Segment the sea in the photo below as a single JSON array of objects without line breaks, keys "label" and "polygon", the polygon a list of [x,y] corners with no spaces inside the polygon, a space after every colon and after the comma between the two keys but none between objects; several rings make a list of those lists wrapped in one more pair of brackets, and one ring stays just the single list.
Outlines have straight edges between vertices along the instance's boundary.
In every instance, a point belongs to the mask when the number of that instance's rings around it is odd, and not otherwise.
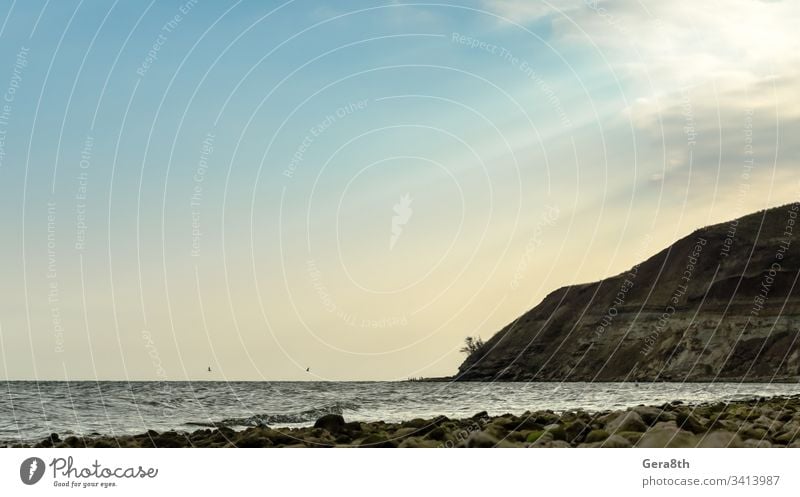
[{"label": "sea", "polygon": [[558,412],[579,409],[598,411],[623,408],[638,405],[658,405],[675,400],[690,403],[743,400],[759,397],[800,394],[800,385],[788,383],[593,383],[401,382],[140,382],[108,381],[90,382],[8,381],[0,395],[0,443],[28,443],[40,440],[51,433],[57,433],[63,438],[70,435],[102,435],[113,436],[144,433],[148,430],[165,431],[192,431],[207,426],[227,426],[234,429],[263,425],[276,427],[312,425],[322,415],[330,413],[342,414],[347,421],[398,421],[442,415],[452,418],[465,418],[485,410],[491,415],[549,409]]}]

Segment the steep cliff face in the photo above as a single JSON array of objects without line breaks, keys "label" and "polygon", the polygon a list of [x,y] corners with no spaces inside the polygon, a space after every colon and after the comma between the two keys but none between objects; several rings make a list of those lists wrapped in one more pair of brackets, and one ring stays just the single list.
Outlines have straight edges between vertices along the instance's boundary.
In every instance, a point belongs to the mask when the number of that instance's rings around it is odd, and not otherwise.
[{"label": "steep cliff face", "polygon": [[649,380],[678,381],[800,381],[800,204],[796,203],[751,214],[737,220],[700,229],[624,273],[598,282],[559,288],[538,305],[505,327],[460,366],[458,380],[552,381],[602,381]]}]

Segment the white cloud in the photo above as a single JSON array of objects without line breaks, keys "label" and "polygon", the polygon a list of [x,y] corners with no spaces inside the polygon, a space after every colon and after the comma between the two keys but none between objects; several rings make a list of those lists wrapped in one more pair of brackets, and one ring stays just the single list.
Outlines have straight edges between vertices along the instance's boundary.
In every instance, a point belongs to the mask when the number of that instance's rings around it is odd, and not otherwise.
[{"label": "white cloud", "polygon": [[800,24],[800,6],[795,2],[765,4],[754,0],[734,0],[698,2],[683,1],[671,2],[642,2],[631,0],[599,2],[593,9],[590,2],[580,8],[571,10],[569,17],[555,15],[552,20],[556,40],[596,45],[598,49],[621,74],[647,80],[656,93],[673,91],[678,87],[704,84],[715,80],[728,87],[752,84],[768,76],[779,75],[800,62],[800,41],[795,28]]}]

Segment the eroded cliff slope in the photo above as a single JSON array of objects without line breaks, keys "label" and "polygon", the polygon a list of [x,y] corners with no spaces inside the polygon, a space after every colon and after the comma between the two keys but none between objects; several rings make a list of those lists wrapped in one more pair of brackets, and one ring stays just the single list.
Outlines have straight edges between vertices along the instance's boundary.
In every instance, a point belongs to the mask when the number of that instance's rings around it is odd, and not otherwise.
[{"label": "eroded cliff slope", "polygon": [[797,381],[800,377],[800,289],[797,284],[800,267],[800,204],[796,203],[754,213],[736,220],[699,229],[624,273],[597,282],[560,288],[492,337],[479,352],[469,357],[459,368],[458,380],[557,381],[608,381],[641,380],[686,381]]}]

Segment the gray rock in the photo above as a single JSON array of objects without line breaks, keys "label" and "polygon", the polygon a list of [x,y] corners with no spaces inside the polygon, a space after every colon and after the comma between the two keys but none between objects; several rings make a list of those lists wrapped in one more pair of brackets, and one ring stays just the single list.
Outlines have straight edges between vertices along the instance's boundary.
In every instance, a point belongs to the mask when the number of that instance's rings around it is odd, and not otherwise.
[{"label": "gray rock", "polygon": [[668,415],[674,417],[674,415],[659,408],[650,406],[638,406],[631,409],[639,415],[645,424],[652,426],[658,421],[667,421],[671,419],[663,419]]},{"label": "gray rock", "polygon": [[501,442],[485,432],[478,431],[470,434],[464,445],[469,448],[493,448],[502,446]]},{"label": "gray rock", "polygon": [[576,420],[565,427],[564,431],[566,436],[566,441],[576,443],[582,442],[591,430],[587,425],[579,420]]},{"label": "gray rock", "polygon": [[530,444],[529,443],[529,447],[534,448],[542,448],[549,447],[554,440],[553,436],[551,432],[545,432],[540,436],[539,436],[537,440]]},{"label": "gray rock", "polygon": [[643,432],[647,431],[648,427],[636,411],[625,411],[627,412],[621,413],[608,423],[606,427],[606,431],[612,434],[616,432],[623,432],[627,431],[634,432]]},{"label": "gray rock", "polygon": [[738,435],[735,433],[719,430],[720,431],[715,431],[701,437],[697,446],[705,448],[736,448],[745,447]]},{"label": "gray rock", "polygon": [[687,431],[679,429],[674,422],[660,422],[653,428],[649,430],[643,435],[638,444],[638,447],[647,448],[678,448],[695,447],[698,442],[697,436]]},{"label": "gray rock", "polygon": [[694,415],[687,412],[680,412],[676,414],[676,423],[678,427],[695,434],[701,434],[707,431],[705,426]]},{"label": "gray rock", "polygon": [[341,415],[335,414],[327,414],[318,419],[314,424],[314,428],[320,428],[324,429],[333,434],[340,432],[344,428],[346,423],[344,419]]},{"label": "gray rock", "polygon": [[766,440],[760,440],[750,439],[743,442],[743,446],[747,448],[770,448],[774,446],[768,441]]},{"label": "gray rock", "polygon": [[618,435],[611,435],[604,441],[599,444],[600,447],[609,448],[629,448],[633,446],[630,441]]}]

